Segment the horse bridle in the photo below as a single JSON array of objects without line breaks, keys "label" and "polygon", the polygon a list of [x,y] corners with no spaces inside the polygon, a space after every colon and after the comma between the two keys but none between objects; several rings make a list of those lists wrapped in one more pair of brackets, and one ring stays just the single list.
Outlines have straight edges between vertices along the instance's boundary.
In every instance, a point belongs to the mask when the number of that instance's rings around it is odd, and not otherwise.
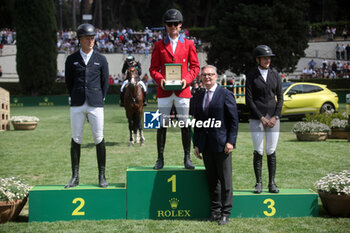
[{"label": "horse bridle", "polygon": [[[133,66],[128,68],[128,73],[131,72],[129,73],[133,73],[137,72],[136,67]],[[136,103],[136,100],[139,95],[139,93],[138,91],[136,97],[133,96],[131,92],[129,94],[132,99],[133,102]],[[136,79],[137,81],[135,85],[136,87],[138,84],[138,79],[136,76],[136,78],[134,77],[134,79]],[[130,80],[129,82],[131,83]]]}]

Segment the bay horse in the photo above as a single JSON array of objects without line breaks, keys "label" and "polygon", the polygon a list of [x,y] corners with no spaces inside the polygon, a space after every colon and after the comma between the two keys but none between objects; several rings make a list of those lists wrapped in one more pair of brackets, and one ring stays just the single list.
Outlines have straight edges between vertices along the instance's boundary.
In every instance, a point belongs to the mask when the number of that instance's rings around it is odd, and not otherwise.
[{"label": "bay horse", "polygon": [[[134,146],[134,144],[140,142],[140,146],[144,146],[144,141],[145,139],[143,135],[142,121],[143,109],[143,94],[140,85],[138,84],[139,78],[137,69],[134,67],[130,67],[127,71],[126,77],[128,81],[128,84],[125,89],[124,106],[129,125],[129,146]],[[135,135],[135,139],[134,141],[133,132]]]}]

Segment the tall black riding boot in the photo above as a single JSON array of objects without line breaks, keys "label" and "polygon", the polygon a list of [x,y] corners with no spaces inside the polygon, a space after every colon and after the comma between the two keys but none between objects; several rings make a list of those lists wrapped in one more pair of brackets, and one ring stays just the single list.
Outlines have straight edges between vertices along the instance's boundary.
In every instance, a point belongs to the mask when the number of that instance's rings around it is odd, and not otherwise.
[{"label": "tall black riding boot", "polygon": [[258,194],[262,192],[262,155],[261,155],[256,151],[254,151],[254,156],[253,161],[254,171],[256,179],[256,183],[254,193],[258,193]]},{"label": "tall black riding boot", "polygon": [[182,128],[181,127],[182,141],[184,152],[184,167],[187,169],[194,169],[195,167],[190,159],[190,151],[191,143],[190,128],[186,127]]},{"label": "tall black riding boot", "polygon": [[143,105],[146,106],[147,106],[147,92],[143,92]]},{"label": "tall black riding boot", "polygon": [[120,92],[120,106],[124,106],[124,92]]},{"label": "tall black riding boot", "polygon": [[71,161],[72,173],[72,177],[71,179],[65,187],[66,188],[74,187],[78,185],[79,185],[79,169],[80,155],[81,145],[74,142],[73,138],[72,140],[71,143]]},{"label": "tall black riding boot", "polygon": [[98,165],[99,177],[98,175],[99,181],[99,186],[104,188],[108,186],[108,184],[105,177],[105,170],[106,156],[106,152],[104,138],[100,143],[96,145],[96,148]]},{"label": "tall black riding boot", "polygon": [[166,139],[166,133],[167,129],[162,127],[159,129],[157,129],[157,146],[158,158],[154,167],[153,168],[153,169],[158,170],[158,169],[162,169],[164,165],[164,151]]},{"label": "tall black riding boot", "polygon": [[267,156],[268,166],[269,178],[269,182],[268,186],[270,194],[271,193],[278,193],[279,191],[275,183],[274,178],[275,180],[276,164],[276,157],[275,152]]}]

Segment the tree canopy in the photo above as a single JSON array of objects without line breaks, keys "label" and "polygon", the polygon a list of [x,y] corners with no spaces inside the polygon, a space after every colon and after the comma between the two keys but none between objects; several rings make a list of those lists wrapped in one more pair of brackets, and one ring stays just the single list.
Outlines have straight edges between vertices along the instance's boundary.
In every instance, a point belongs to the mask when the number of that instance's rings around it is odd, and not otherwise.
[{"label": "tree canopy", "polygon": [[290,72],[294,70],[299,59],[304,56],[304,51],[307,47],[307,31],[308,23],[306,19],[306,10],[308,6],[303,0],[279,0],[273,1],[263,0],[256,4],[256,1],[249,0],[245,1],[233,0],[220,0],[215,10],[213,21],[215,28],[208,53],[208,63],[216,65],[220,72],[228,69],[235,73],[246,73],[257,64],[252,55],[253,49],[258,45],[265,44],[271,47],[276,56],[273,60],[273,67],[279,71]]},{"label": "tree canopy", "polygon": [[17,42],[17,52],[16,56],[17,66],[17,70],[22,88],[25,94],[35,95],[42,94],[48,94],[56,78],[57,72],[57,31],[56,22],[54,14],[54,5],[52,0],[34,0],[30,1],[24,0],[16,0],[16,20]]}]

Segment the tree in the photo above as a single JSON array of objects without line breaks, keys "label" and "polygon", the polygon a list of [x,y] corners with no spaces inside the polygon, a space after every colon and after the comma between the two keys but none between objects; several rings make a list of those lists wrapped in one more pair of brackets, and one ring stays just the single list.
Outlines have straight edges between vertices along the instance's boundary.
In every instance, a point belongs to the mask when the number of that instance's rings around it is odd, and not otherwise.
[{"label": "tree", "polygon": [[14,27],[14,2],[15,4],[14,0],[0,0],[0,28],[9,28],[13,29]]},{"label": "tree", "polygon": [[235,73],[246,73],[257,64],[252,55],[252,51],[257,45],[262,44],[269,45],[277,56],[273,60],[273,65],[278,71],[289,72],[295,70],[298,60],[305,55],[304,51],[307,47],[307,22],[305,19],[308,6],[303,0],[278,0],[274,1],[262,0],[258,4],[252,0],[241,1],[237,0],[221,0],[217,5],[215,10],[213,23],[215,27],[214,37],[208,50],[208,63],[213,64],[222,72],[228,69]]},{"label": "tree", "polygon": [[16,12],[17,49],[16,62],[17,60],[17,70],[22,88],[25,93],[24,94],[36,95],[41,94],[49,94],[52,86],[56,78],[57,72],[57,29],[54,8],[54,2],[51,0],[34,0],[30,1],[24,0],[16,0],[15,6]]}]

